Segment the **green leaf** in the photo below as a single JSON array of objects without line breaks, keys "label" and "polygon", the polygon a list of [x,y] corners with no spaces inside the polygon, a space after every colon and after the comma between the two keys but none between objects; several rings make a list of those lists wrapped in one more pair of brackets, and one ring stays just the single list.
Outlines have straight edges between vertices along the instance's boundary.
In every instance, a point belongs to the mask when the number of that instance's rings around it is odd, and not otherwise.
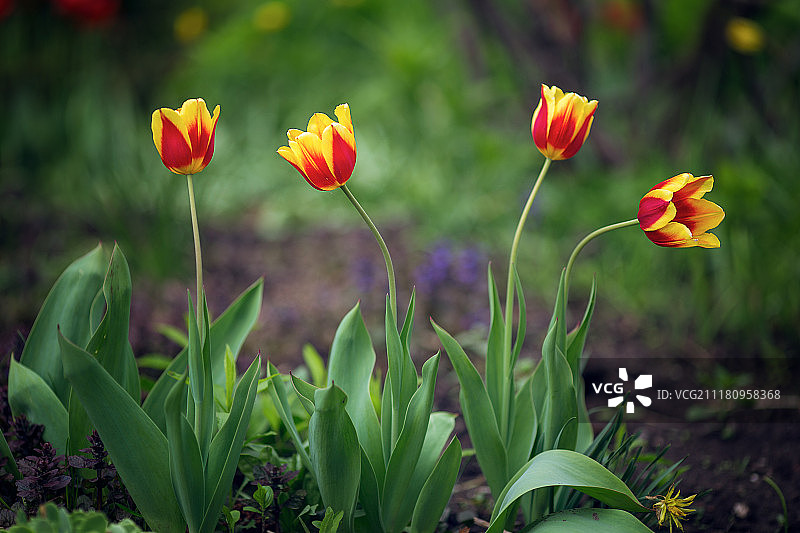
[{"label": "green leaf", "polygon": [[24,414],[32,423],[45,425],[44,439],[51,443],[60,454],[65,454],[69,430],[68,425],[68,412],[53,391],[40,375],[11,357],[8,379],[8,400],[12,413],[15,417]]},{"label": "green leaf", "polygon": [[328,375],[328,386],[335,383],[347,396],[346,409],[358,435],[358,441],[365,451],[380,484],[382,484],[385,474],[381,442],[380,423],[375,412],[369,393],[369,384],[376,358],[372,343],[361,314],[359,303],[346,314],[336,331],[329,358]]},{"label": "green leaf", "polygon": [[322,521],[312,521],[312,524],[319,529],[319,533],[337,533],[338,528],[344,514],[343,511],[336,513],[330,508],[326,508],[326,512]]},{"label": "green leaf", "polygon": [[172,485],[169,464],[169,453],[167,439],[161,431],[131,397],[105,370],[94,357],[62,336],[60,342],[65,375],[85,408],[90,420],[102,439],[126,487],[151,528],[164,533],[184,533],[185,525]]},{"label": "green leaf", "polygon": [[[95,357],[106,370],[130,395],[138,403],[141,397],[138,367],[128,338],[130,326],[131,278],[127,260],[119,247],[115,244],[102,289],[106,312],[87,345],[85,350]],[[91,432],[91,425],[84,408],[72,393],[68,402],[69,420],[68,454],[74,454],[89,445],[86,436]]]},{"label": "green leaf", "polygon": [[[391,404],[391,442],[390,451],[395,446],[404,422],[409,403],[417,388],[418,377],[414,365],[407,348],[403,346],[403,342],[399,333],[387,297],[385,312],[385,323],[387,358],[388,371],[386,375],[391,376],[390,382],[392,387]],[[411,318],[407,316],[408,331],[410,331]],[[413,300],[409,312],[413,312]]]},{"label": "green leaf", "polygon": [[262,514],[266,509],[273,503],[274,493],[272,487],[268,486],[264,486],[260,484],[257,484],[257,488],[253,495],[253,498],[257,503],[261,509]]},{"label": "green leaf", "polygon": [[6,464],[6,467],[9,472],[13,474],[16,479],[21,479],[21,475],[18,469],[16,462],[10,449],[4,434],[0,430],[0,458],[7,458],[8,460]]},{"label": "green leaf", "polygon": [[[580,324],[572,331],[567,336],[567,359],[576,376],[580,375],[585,365],[585,361],[582,356],[590,322],[594,310],[596,299],[596,279],[593,280],[589,298],[585,312]],[[575,382],[576,388],[579,383]]]},{"label": "green leaf", "polygon": [[232,351],[229,345],[226,345],[225,354],[225,363],[224,367],[225,373],[225,406],[227,411],[229,412],[231,408],[233,398],[233,394],[236,382],[236,362]]},{"label": "green leaf", "polygon": [[281,420],[286,428],[289,432],[298,454],[305,468],[315,476],[311,461],[305,444],[300,436],[293,418],[286,388],[276,367],[270,362],[268,362],[268,375],[271,377],[269,381],[268,390],[274,406]]},{"label": "green leaf", "polygon": [[504,319],[497,288],[490,266],[488,272],[489,299],[490,309],[490,326],[487,345],[486,364],[486,389],[494,411],[494,417],[498,422],[508,415],[503,412],[503,393],[510,385],[507,381],[506,371],[504,370],[507,357],[510,362],[511,354],[505,354],[505,342]]},{"label": "green leaf", "polygon": [[189,422],[182,411],[182,407],[186,401],[186,373],[180,379],[176,381],[165,402],[165,414],[169,455],[169,462],[172,484],[190,533],[199,532],[204,512],[205,479],[200,447],[195,434]]},{"label": "green leaf", "polygon": [[518,392],[515,400],[510,439],[507,445],[508,477],[514,474],[523,464],[529,460],[537,434],[538,417],[533,402],[532,377],[529,377]]},{"label": "green leaf", "polygon": [[310,417],[314,411],[314,405],[313,400],[315,392],[320,388],[306,382],[290,373],[291,382],[294,389],[301,404]]},{"label": "green leaf", "polygon": [[569,450],[549,450],[541,453],[524,465],[508,483],[497,500],[492,515],[491,524],[487,533],[502,532],[506,519],[506,511],[512,508],[516,508],[515,504],[519,498],[529,492],[546,487],[568,486],[580,491],[612,507],[634,512],[649,511],[646,507],[642,506],[624,482],[596,461],[580,453]]},{"label": "green leaf", "polygon": [[571,509],[548,515],[533,527],[525,530],[535,533],[563,533],[567,531],[579,533],[652,533],[652,530],[647,527],[638,519],[626,511],[615,509],[589,508]]},{"label": "green leaf", "polygon": [[[191,298],[187,290],[189,310],[189,320],[188,371],[190,384],[191,396],[194,401],[194,422],[193,426],[200,449],[203,465],[206,462],[211,441],[215,431],[216,416],[213,395],[214,380],[212,373],[210,350],[211,345],[209,328],[208,307],[203,293],[200,306],[203,320],[198,324],[192,311],[193,304]],[[200,326],[204,330],[201,335]],[[192,412],[190,408],[190,417]],[[224,383],[224,375],[222,381]]]},{"label": "green leaf", "polygon": [[438,353],[423,364],[423,381],[409,403],[408,410],[402,430],[389,460],[383,488],[381,505],[384,528],[390,532],[399,531],[408,524],[415,501],[409,497],[409,489],[417,463],[420,457],[430,418],[439,359]]},{"label": "green leaf", "polygon": [[552,322],[543,344],[542,351],[542,362],[546,386],[546,393],[543,398],[542,420],[543,444],[545,450],[553,449],[558,441],[558,448],[574,449],[577,437],[577,423],[567,423],[571,420],[577,421],[577,402],[571,369],[558,343],[561,319]]},{"label": "green leaf", "polygon": [[302,355],[306,365],[311,373],[312,384],[318,387],[322,387],[326,385],[327,379],[327,372],[324,361],[316,349],[310,344],[304,344],[302,351]]},{"label": "green leaf", "polygon": [[479,464],[493,495],[499,494],[506,483],[507,460],[505,447],[501,439],[495,415],[487,392],[479,374],[457,341],[434,322],[431,322],[447,353],[453,367],[457,374],[461,389],[459,397],[465,421]]},{"label": "green leaf", "polygon": [[338,386],[332,384],[329,388],[317,390],[315,394],[315,411],[309,422],[309,431],[310,455],[323,503],[337,512],[344,511],[345,531],[353,531],[353,515],[357,498],[361,472],[361,451],[356,430],[346,410],[347,396]]},{"label": "green leaf", "polygon": [[108,264],[102,247],[99,245],[90,252],[70,264],[57,280],[46,298],[29,334],[20,358],[20,363],[39,375],[54,392],[64,406],[68,403],[69,385],[63,375],[59,346],[59,332],[81,347],[85,347],[92,333],[90,316],[93,303],[101,289]]},{"label": "green leaf", "polygon": [[450,499],[457,478],[461,460],[462,449],[459,440],[455,437],[437,462],[430,476],[420,491],[413,512],[410,533],[427,533],[436,529],[446,506]]},{"label": "green leaf", "polygon": [[510,375],[507,377],[513,385],[513,375],[514,369],[523,345],[526,333],[527,319],[526,305],[523,290],[522,284],[514,264],[513,268],[519,312],[518,326],[517,333],[512,353],[510,368]]},{"label": "green leaf", "polygon": [[214,531],[223,505],[230,492],[257,394],[258,378],[260,372],[261,358],[257,356],[241,379],[236,388],[230,414],[213,439],[209,449],[205,480],[205,514],[200,530],[204,533],[210,533]]},{"label": "green leaf", "polygon": [[408,494],[418,494],[429,477],[449,439],[455,425],[455,414],[444,412],[431,413],[422,447],[408,490]]},{"label": "green leaf", "polygon": [[[212,372],[215,385],[224,386],[224,354],[226,346],[230,346],[236,358],[244,341],[258,318],[261,306],[263,287],[263,280],[259,279],[237,298],[210,327],[210,335],[211,341],[210,348]],[[173,381],[169,376],[170,371],[179,374],[187,367],[187,358],[188,349],[183,349],[173,360],[167,371],[163,373],[152,389],[143,403],[142,407],[161,430],[166,431],[163,408],[165,398],[171,388]]]}]

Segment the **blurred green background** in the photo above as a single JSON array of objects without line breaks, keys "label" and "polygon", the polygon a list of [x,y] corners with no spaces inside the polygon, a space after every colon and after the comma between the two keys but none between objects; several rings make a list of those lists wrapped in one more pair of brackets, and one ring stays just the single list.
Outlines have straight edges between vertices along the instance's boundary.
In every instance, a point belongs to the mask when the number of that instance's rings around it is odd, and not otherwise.
[{"label": "blurred green background", "polygon": [[715,232],[723,243],[719,250],[672,250],[654,246],[635,228],[611,234],[586,248],[576,269],[573,295],[581,295],[598,272],[602,298],[627,313],[644,315],[656,334],[727,346],[730,356],[797,357],[800,344],[800,209],[800,1],[625,0],[567,1],[413,0],[211,0],[200,2],[144,0],[1,0],[0,5],[0,93],[4,118],[0,124],[0,277],[5,325],[14,325],[14,314],[38,306],[59,270],[99,239],[121,242],[136,276],[162,279],[192,271],[184,180],[165,170],[152,144],[149,116],[156,107],[178,107],[186,98],[199,97],[222,107],[213,162],[196,180],[203,225],[234,226],[246,217],[263,236],[278,236],[317,226],[362,227],[345,200],[314,191],[275,153],[289,128],[304,128],[310,115],[349,102],[356,130],[359,160],[349,186],[381,226],[400,227],[422,249],[442,240],[481,246],[502,262],[520,210],[543,160],[530,138],[530,119],[543,82],[600,101],[588,143],[574,159],[553,165],[527,226],[520,262],[528,293],[551,299],[559,272],[576,241],[599,226],[635,217],[641,196],[656,183],[683,171],[715,175],[715,188],[706,197],[724,207],[727,217]]}]

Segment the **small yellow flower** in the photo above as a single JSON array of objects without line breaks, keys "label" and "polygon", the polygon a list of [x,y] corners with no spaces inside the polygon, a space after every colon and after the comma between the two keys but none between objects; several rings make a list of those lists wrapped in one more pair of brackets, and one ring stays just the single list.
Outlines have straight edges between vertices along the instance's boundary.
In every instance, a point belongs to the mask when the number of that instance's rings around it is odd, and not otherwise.
[{"label": "small yellow flower", "polygon": [[658,500],[654,505],[654,510],[656,513],[659,526],[663,526],[666,522],[669,526],[670,533],[672,533],[673,524],[681,531],[683,531],[683,526],[680,520],[685,520],[688,513],[694,512],[694,509],[686,508],[691,505],[696,495],[692,495],[681,499],[679,490],[673,497],[674,485],[672,485],[667,492],[666,496],[657,495],[654,499]]},{"label": "small yellow flower", "polygon": [[754,54],[759,52],[764,49],[766,42],[766,36],[763,27],[756,22],[750,19],[739,17],[734,17],[728,21],[725,30],[725,36],[729,46],[739,53],[746,54]]}]

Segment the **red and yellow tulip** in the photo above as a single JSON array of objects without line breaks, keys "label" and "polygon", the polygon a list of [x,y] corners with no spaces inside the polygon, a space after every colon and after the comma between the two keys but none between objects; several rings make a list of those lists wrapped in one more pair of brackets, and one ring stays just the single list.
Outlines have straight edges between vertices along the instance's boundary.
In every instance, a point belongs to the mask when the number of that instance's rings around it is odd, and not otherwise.
[{"label": "red and yellow tulip", "polygon": [[195,174],[203,170],[209,163],[213,155],[215,130],[220,111],[220,105],[215,106],[213,118],[202,98],[186,100],[179,109],[162,108],[153,112],[152,117],[153,140],[165,166],[174,173],[184,175]]},{"label": "red and yellow tulip", "polygon": [[576,154],[588,137],[598,103],[596,100],[588,101],[588,99],[575,93],[565,93],[556,86],[548,87],[542,84],[541,91],[541,99],[532,117],[531,131],[536,146],[545,157],[552,160],[562,160],[570,158]]},{"label": "red and yellow tulip", "polygon": [[307,130],[290,129],[287,133],[289,145],[280,147],[276,152],[294,166],[304,177],[309,184],[319,190],[329,191],[341,187],[350,177],[353,171],[356,159],[356,148],[354,131],[348,104],[338,105],[334,112],[339,121],[335,122],[324,113],[315,113],[309,120]]},{"label": "red and yellow tulip", "polygon": [[706,248],[715,248],[720,246],[719,238],[707,231],[718,226],[725,216],[723,209],[718,205],[702,198],[706,192],[711,191],[713,186],[713,176],[696,177],[688,173],[683,173],[655,185],[642,199],[639,205],[638,220],[641,228],[650,240],[659,246],[672,247],[689,247],[698,246]]}]

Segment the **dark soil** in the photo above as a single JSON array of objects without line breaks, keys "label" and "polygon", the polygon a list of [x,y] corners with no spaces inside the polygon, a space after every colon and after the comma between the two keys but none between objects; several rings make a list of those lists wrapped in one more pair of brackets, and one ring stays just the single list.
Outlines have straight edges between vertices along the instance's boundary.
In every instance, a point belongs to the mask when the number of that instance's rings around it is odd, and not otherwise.
[{"label": "dark soil", "polygon": [[[591,356],[585,374],[587,398],[598,430],[611,411],[605,404],[608,395],[595,393],[591,384],[619,383],[619,367],[625,367],[632,379],[641,374],[653,375],[652,405],[647,408],[637,404],[637,412],[626,419],[629,432],[638,432],[650,451],[670,443],[667,459],[687,458],[680,488],[683,495],[702,493],[695,501],[696,512],[685,526],[686,531],[783,532],[783,513],[778,493],[764,480],[769,477],[781,491],[788,507],[788,532],[800,528],[800,458],[795,447],[800,440],[800,413],[796,380],[798,360],[726,359],[724,341],[713,347],[653,340],[642,321],[604,305],[601,290],[586,350]],[[386,281],[382,257],[370,232],[317,230],[276,239],[261,238],[249,226],[231,230],[207,229],[203,231],[206,288],[211,311],[215,316],[256,279],[264,278],[264,303],[258,324],[246,343],[239,361],[243,366],[260,351],[285,373],[302,364],[301,349],[309,342],[325,357],[340,318],[359,301],[381,365],[383,312]],[[397,270],[400,307],[404,313],[412,282],[416,287],[416,326],[411,347],[418,366],[441,347],[427,320],[429,316],[479,351],[488,319],[485,268],[492,254],[476,249],[443,243],[427,249],[416,248],[400,230],[385,233]],[[158,324],[169,324],[182,329],[187,287],[193,287],[193,278],[157,282],[138,279],[134,272],[131,337],[135,353],[176,353],[177,347],[155,330]],[[449,509],[452,528],[463,522],[472,531],[486,531],[479,524],[491,514],[490,499],[474,459],[466,461]],[[725,388],[780,390],[779,401],[699,401],[655,399],[656,390],[714,390]],[[528,303],[528,336],[522,358],[534,360],[550,315],[550,303],[531,299]],[[458,383],[446,357],[441,362],[437,385],[437,409],[458,411]],[[26,334],[36,309],[13,316],[2,315],[2,352],[20,351],[16,333]],[[469,440],[459,417],[459,436],[466,446]],[[570,316],[580,317],[582,303],[576,301]],[[502,280],[505,273],[498,267],[495,275]],[[746,385],[736,379],[750,379]]]}]

